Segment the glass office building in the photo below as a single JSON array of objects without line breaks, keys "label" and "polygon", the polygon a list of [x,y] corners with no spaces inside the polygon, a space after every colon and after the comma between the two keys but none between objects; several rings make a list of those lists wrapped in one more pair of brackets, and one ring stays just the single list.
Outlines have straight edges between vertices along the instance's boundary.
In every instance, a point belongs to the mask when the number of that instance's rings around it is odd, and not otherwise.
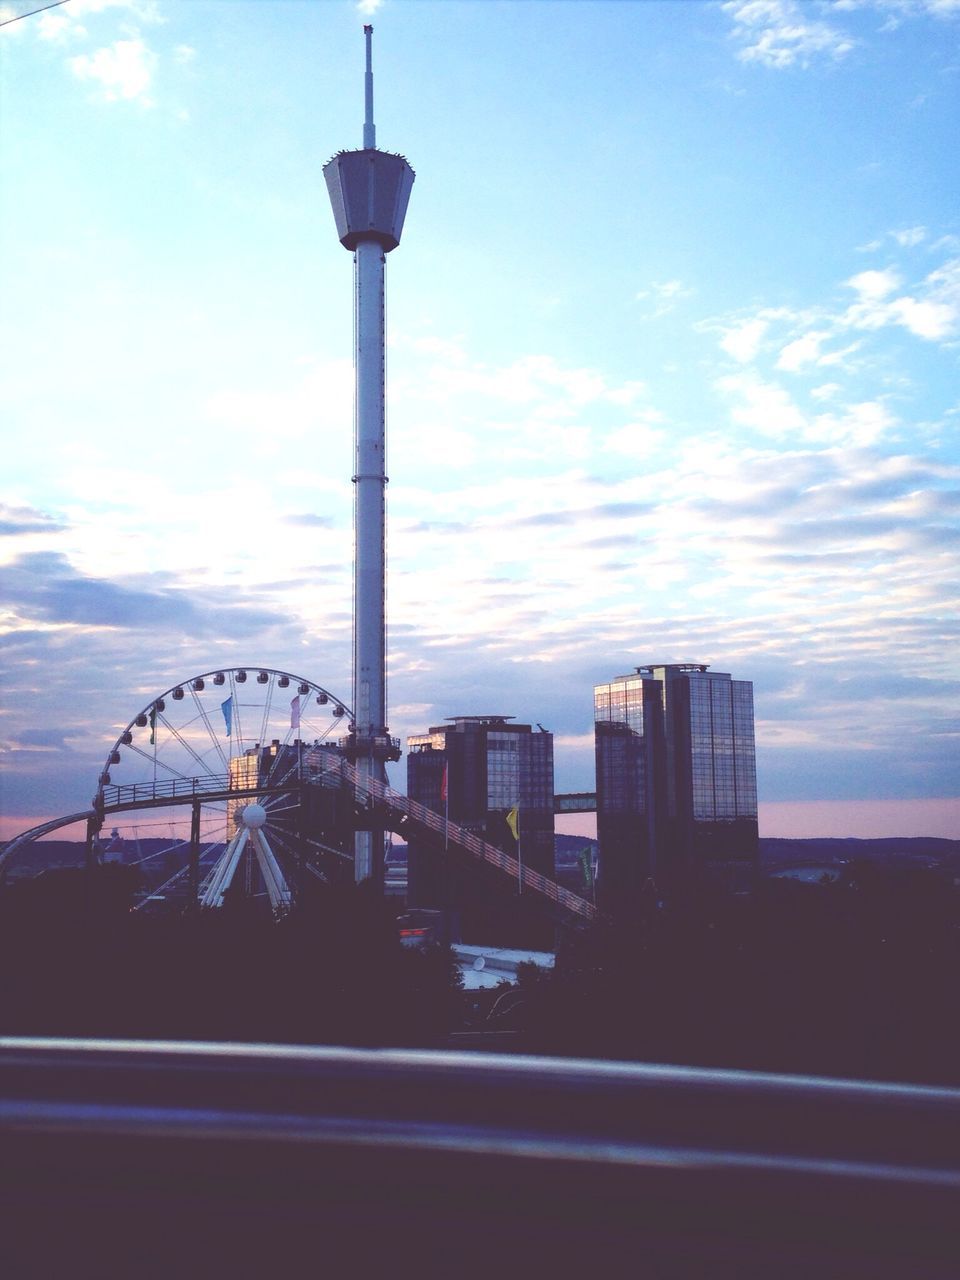
[{"label": "glass office building", "polygon": [[[407,738],[407,787],[409,796],[516,857],[517,847],[506,817],[513,807],[519,810],[520,855],[524,864],[552,878],[555,873],[553,799],[554,782],[552,734],[502,716],[452,716],[450,723]],[[425,834],[410,836],[408,851],[408,906],[449,911],[454,921],[453,932],[466,940],[479,933],[484,941],[491,941],[496,926],[507,918],[511,889],[502,873],[447,851]]]},{"label": "glass office building", "polygon": [[598,831],[600,855],[598,891],[607,910],[627,909],[648,881],[666,888],[694,876],[735,887],[749,878],[758,853],[756,776],[752,683],[710,670],[706,664],[646,665],[595,688]]}]

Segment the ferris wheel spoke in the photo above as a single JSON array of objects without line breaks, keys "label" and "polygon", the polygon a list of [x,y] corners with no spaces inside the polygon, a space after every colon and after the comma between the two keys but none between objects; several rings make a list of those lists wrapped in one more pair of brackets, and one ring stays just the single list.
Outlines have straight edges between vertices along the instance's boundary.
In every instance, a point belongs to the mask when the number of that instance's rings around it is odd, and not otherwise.
[{"label": "ferris wheel spoke", "polygon": [[331,854],[348,862],[353,863],[353,854],[344,852],[311,837],[303,837],[303,843],[323,853]]},{"label": "ferris wheel spoke", "polygon": [[[278,786],[288,781],[296,773],[299,763],[299,759],[295,762],[288,762],[284,765],[280,765],[282,753],[278,752],[264,781],[265,785],[272,786]],[[278,768],[282,768],[283,771],[275,778],[273,777],[274,773]]]},{"label": "ferris wheel spoke", "polygon": [[150,898],[162,897],[171,889],[175,886],[176,882],[187,875],[189,868],[184,866],[166,881],[153,890],[149,898],[145,898],[132,909],[136,911],[142,910]]},{"label": "ferris wheel spoke", "polygon": [[290,844],[288,836],[282,831],[274,829],[270,829],[268,837],[268,843],[286,856],[294,858],[296,853]]},{"label": "ferris wheel spoke", "polygon": [[191,775],[186,774],[167,762],[157,757],[151,752],[146,751],[134,744],[127,744],[126,750],[143,758],[152,766],[155,764],[177,778],[184,779],[189,779]]},{"label": "ferris wheel spoke", "polygon": [[187,740],[179,730],[164,713],[160,713],[156,719],[172,734],[183,748],[197,763],[206,774],[211,777],[218,777],[219,775],[209,767],[199,754]]},{"label": "ferris wheel spoke", "polygon": [[266,810],[269,818],[273,818],[282,813],[300,810],[302,806],[299,790],[285,790],[266,797],[261,797],[260,802]]},{"label": "ferris wheel spoke", "polygon": [[192,697],[201,718],[206,728],[209,738],[223,765],[223,771],[229,774],[229,761],[227,756],[224,752],[220,741],[212,726],[208,713],[194,687],[194,682],[190,682],[190,688]]},{"label": "ferris wheel spoke", "polygon": [[268,678],[266,696],[264,702],[259,740],[261,744],[266,744],[267,740],[267,732],[272,704],[274,688],[274,678],[272,674]]},{"label": "ferris wheel spoke", "polygon": [[243,754],[244,748],[240,703],[240,699],[237,690],[237,683],[235,679],[235,673],[232,669],[228,672],[231,692],[232,716],[232,723],[231,728],[237,731],[231,734],[231,739],[236,739],[238,747],[238,754]]},{"label": "ferris wheel spoke", "polygon": [[[263,781],[265,786],[278,785],[289,778],[290,774],[295,770],[296,765],[285,760],[285,749],[290,745],[286,740],[279,744],[280,748],[271,761],[269,769]],[[278,770],[282,771],[278,778],[274,777]]]},{"label": "ferris wheel spoke", "polygon": [[[138,837],[153,834],[143,822],[129,850],[148,881],[169,877],[151,896],[169,896],[168,910],[181,904],[187,876],[200,860],[202,879],[221,857],[234,834],[235,817],[254,795],[267,812],[267,831],[287,863],[291,857],[315,861],[332,856],[350,863],[352,855],[324,844],[322,823],[309,832],[322,838],[303,840],[300,783],[302,764],[315,744],[328,752],[348,706],[315,682],[273,668],[233,666],[185,679],[152,699],[117,738],[101,771],[100,794],[108,787],[161,781],[191,784],[191,779],[204,779],[195,798],[184,797],[173,821],[152,824],[164,827],[164,838],[143,848]],[[229,780],[222,800],[207,801],[201,792],[225,774]],[[187,863],[187,870],[171,877],[163,855],[175,864]],[[252,750],[257,731],[259,751]],[[191,850],[190,835],[198,841]]]},{"label": "ferris wheel spoke", "polygon": [[128,866],[140,866],[152,859],[171,852],[176,849],[184,847],[184,841],[178,841],[149,855],[148,855],[133,862],[124,864]]},{"label": "ferris wheel spoke", "polygon": [[333,732],[338,722],[333,718],[317,739],[317,743],[324,742]]},{"label": "ferris wheel spoke", "polygon": [[276,820],[286,814],[294,814],[298,812],[300,808],[299,804],[295,803],[271,806],[267,809],[268,817],[272,820]]}]

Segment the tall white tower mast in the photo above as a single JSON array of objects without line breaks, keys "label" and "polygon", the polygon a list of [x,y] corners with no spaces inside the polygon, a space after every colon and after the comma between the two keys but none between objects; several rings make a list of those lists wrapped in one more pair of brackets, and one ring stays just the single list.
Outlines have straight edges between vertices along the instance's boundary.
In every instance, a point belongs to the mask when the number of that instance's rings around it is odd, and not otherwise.
[{"label": "tall white tower mast", "polygon": [[[399,757],[399,744],[390,738],[386,720],[385,579],[385,340],[384,285],[385,254],[398,246],[415,173],[403,157],[377,150],[373,115],[372,26],[364,26],[366,48],[365,113],[362,150],[340,152],[323,168],[340,242],[355,255],[355,527],[353,695],[355,722],[344,746],[362,776],[386,782],[385,763]],[[358,882],[369,879],[383,886],[383,830],[357,831],[355,849],[355,877]]]}]

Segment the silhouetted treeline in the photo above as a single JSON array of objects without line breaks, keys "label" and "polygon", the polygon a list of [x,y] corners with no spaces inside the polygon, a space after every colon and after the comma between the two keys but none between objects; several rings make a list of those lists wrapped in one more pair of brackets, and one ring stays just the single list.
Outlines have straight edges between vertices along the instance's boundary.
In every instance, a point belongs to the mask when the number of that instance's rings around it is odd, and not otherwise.
[{"label": "silhouetted treeline", "polygon": [[91,871],[57,871],[0,892],[0,1034],[173,1038],[379,1045],[426,1044],[442,1034],[456,1017],[459,980],[448,951],[417,952],[400,947],[392,909],[381,899],[351,885],[319,891],[278,924],[260,904],[238,899],[219,909],[190,916],[154,915],[130,910],[137,873],[108,864]]},{"label": "silhouetted treeline", "polygon": [[715,897],[697,893],[659,908],[652,900],[641,922],[629,928],[600,927],[561,948],[554,976],[524,975],[526,1048],[541,1052],[626,1058],[658,1062],[960,1085],[960,900],[948,876],[916,868],[893,872],[865,862],[852,867],[846,883],[814,885],[772,880],[748,897]]},{"label": "silhouetted treeline", "polygon": [[280,924],[241,897],[218,911],[180,917],[131,912],[136,872],[119,866],[51,873],[0,892],[0,1034],[157,1037],[371,1045],[436,1046],[461,1028],[514,1031],[514,1038],[490,1037],[494,1047],[568,1055],[960,1085],[960,897],[946,872],[911,869],[892,871],[867,862],[853,866],[844,883],[813,885],[771,879],[746,898],[693,893],[660,905],[651,895],[637,921],[569,935],[560,947],[554,974],[523,970],[515,999],[462,993],[450,952],[405,950],[398,942],[393,905],[351,885],[320,887]]}]

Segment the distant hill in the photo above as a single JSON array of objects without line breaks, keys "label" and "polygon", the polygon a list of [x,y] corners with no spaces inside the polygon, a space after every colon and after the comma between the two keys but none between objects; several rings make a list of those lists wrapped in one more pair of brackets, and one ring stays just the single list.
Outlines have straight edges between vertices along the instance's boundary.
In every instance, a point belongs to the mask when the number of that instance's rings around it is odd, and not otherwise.
[{"label": "distant hill", "polygon": [[[843,838],[785,838],[761,837],[759,842],[761,865],[769,867],[800,861],[845,862],[861,859],[881,861],[911,859],[960,865],[960,840],[931,837],[898,837],[871,839]],[[79,866],[84,862],[84,842],[48,840],[25,846],[15,857],[12,868],[13,876],[34,874],[46,867]],[[151,859],[166,848],[171,861],[183,861],[187,846],[168,839],[148,838],[139,841],[139,847],[132,841],[125,842],[122,851],[107,854],[107,859],[129,862]],[[594,838],[557,833],[554,840],[559,866],[577,864],[582,849],[590,848],[595,858],[598,845]],[[407,844],[394,843],[387,859],[394,864],[405,865],[407,860]],[[157,862],[166,863],[161,854]]]},{"label": "distant hill", "polygon": [[797,839],[762,837],[759,842],[761,865],[770,866],[802,860],[830,862],[841,862],[857,860],[872,860],[876,861],[910,859],[938,862],[960,858],[960,840],[931,837],[897,837],[868,839],[846,838],[801,838]]},{"label": "distant hill", "polygon": [[[589,848],[595,855],[598,847],[598,840],[587,837],[558,834],[555,837],[555,846],[558,862],[563,863],[576,861],[584,848]],[[394,842],[388,855],[388,861],[395,864],[406,865],[408,845]]]},{"label": "distant hill", "polygon": [[578,860],[580,854],[584,848],[589,848],[595,857],[598,847],[598,840],[587,837],[563,834],[555,834],[555,848],[558,863],[571,862]]}]

